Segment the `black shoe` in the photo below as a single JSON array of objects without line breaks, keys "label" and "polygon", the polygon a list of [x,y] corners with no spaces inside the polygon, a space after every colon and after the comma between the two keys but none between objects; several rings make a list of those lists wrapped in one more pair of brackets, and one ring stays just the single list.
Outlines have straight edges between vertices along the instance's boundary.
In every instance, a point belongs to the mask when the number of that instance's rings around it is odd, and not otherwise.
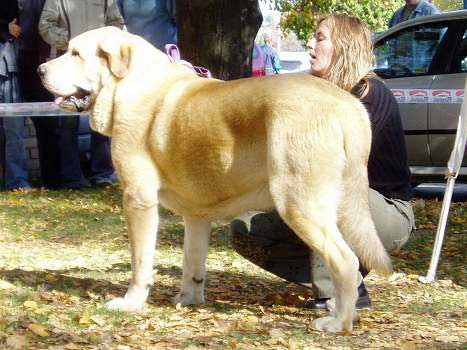
[{"label": "black shoe", "polygon": [[[371,308],[371,300],[364,284],[362,280],[362,282],[358,288],[358,298],[356,302],[356,309],[360,309]],[[305,301],[304,308],[318,310],[323,310],[327,309],[327,301],[331,298],[316,298]]]},{"label": "black shoe", "polygon": [[317,298],[313,299],[310,299],[305,301],[304,308],[316,310],[326,310],[327,308],[327,301],[331,299],[329,298]]}]

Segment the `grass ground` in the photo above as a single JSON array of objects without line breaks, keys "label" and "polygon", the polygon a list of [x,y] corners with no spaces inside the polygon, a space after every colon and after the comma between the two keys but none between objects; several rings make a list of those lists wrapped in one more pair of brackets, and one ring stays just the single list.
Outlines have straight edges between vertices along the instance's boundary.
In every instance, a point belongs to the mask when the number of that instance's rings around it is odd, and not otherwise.
[{"label": "grass ground", "polygon": [[106,300],[124,294],[130,275],[130,261],[125,223],[122,214],[119,189],[112,188],[103,190],[67,191],[0,192],[0,349],[47,349],[51,350],[98,349],[193,349],[459,349],[467,345],[466,291],[467,204],[453,203],[436,284],[423,285],[417,281],[417,276],[425,274],[428,266],[441,203],[437,201],[415,200],[418,230],[394,260],[396,272],[388,280],[369,274],[367,285],[373,301],[373,311],[360,311],[360,319],[352,335],[325,335],[311,328],[311,320],[323,314],[303,309],[299,306],[309,294],[307,290],[283,281],[261,270],[239,256],[230,248],[227,226],[221,222],[214,228],[208,260],[207,304],[201,306],[175,307],[169,301],[176,294],[181,273],[183,229],[180,217],[161,210],[162,218],[156,265],[157,273],[148,306],[143,313],[133,314],[106,311],[103,307]]}]

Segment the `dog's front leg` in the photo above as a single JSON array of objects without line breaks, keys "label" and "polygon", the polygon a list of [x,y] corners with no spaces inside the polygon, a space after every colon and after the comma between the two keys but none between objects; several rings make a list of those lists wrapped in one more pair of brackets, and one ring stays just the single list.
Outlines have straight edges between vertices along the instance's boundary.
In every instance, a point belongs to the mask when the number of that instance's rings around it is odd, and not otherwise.
[{"label": "dog's front leg", "polygon": [[174,303],[181,303],[186,305],[191,304],[199,304],[205,302],[204,296],[205,274],[205,265],[208,249],[211,224],[209,220],[184,217],[184,227],[185,225],[184,242],[183,275],[181,285],[181,289],[179,293],[174,299]]},{"label": "dog's front leg", "polygon": [[132,278],[127,292],[123,298],[117,298],[111,301],[106,304],[107,308],[128,311],[138,311],[143,307],[148,295],[149,290],[153,283],[153,264],[159,217],[158,216],[157,196],[152,197],[148,197],[148,191],[143,191],[144,186],[140,188],[128,188],[124,190],[123,197],[123,206],[127,224],[131,249],[131,256]]}]

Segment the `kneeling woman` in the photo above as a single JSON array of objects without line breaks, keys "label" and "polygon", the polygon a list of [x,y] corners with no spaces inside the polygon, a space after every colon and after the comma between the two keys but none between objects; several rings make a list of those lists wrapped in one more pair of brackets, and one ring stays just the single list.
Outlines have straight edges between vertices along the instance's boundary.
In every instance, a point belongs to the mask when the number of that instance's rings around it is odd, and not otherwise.
[{"label": "kneeling woman", "polygon": [[[389,253],[397,252],[407,240],[414,228],[414,215],[409,201],[411,193],[410,180],[403,130],[397,102],[389,89],[372,71],[374,60],[372,49],[371,34],[368,28],[357,18],[333,14],[319,19],[315,36],[308,43],[312,75],[328,80],[359,98],[370,115],[373,136],[368,165],[368,171],[370,187],[369,198],[370,211],[380,238],[384,246]],[[306,301],[305,307],[316,309],[323,309],[327,307],[327,302],[334,294],[332,281],[320,257],[309,250],[281,219],[276,212],[247,215],[232,222],[231,227],[233,245],[236,251],[257,265],[285,279],[314,289],[315,299]],[[363,308],[372,306],[363,279],[358,288],[357,308]],[[361,278],[369,272],[361,268]]]}]

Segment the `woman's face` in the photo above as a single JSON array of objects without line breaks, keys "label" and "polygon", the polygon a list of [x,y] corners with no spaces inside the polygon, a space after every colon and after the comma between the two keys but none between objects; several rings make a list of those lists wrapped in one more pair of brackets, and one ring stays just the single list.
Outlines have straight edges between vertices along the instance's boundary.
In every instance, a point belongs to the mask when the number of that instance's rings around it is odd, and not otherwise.
[{"label": "woman's face", "polygon": [[310,73],[315,76],[322,77],[329,71],[331,64],[332,58],[334,54],[334,48],[333,44],[331,40],[331,33],[326,21],[327,20],[323,20],[319,25],[316,31],[315,35],[307,44],[309,51],[311,68]]}]

